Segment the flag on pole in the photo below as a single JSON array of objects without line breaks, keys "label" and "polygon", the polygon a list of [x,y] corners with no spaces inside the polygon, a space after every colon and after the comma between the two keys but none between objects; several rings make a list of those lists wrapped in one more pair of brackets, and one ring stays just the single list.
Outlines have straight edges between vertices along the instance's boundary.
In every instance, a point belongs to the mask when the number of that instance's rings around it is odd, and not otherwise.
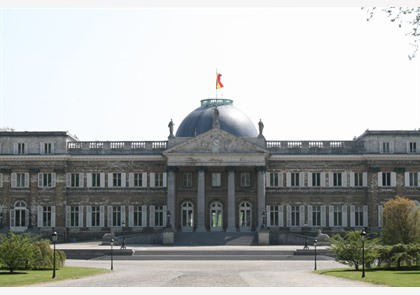
[{"label": "flag on pole", "polygon": [[220,73],[216,73],[216,89],[220,89],[221,88],[225,86],[221,83],[221,79],[220,81],[222,75]]}]

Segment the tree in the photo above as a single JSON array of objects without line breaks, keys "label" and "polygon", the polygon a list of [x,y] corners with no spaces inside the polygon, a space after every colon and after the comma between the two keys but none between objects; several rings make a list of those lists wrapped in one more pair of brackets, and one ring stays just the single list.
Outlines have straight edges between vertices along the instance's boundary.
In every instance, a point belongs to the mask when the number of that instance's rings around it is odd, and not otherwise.
[{"label": "tree", "polygon": [[23,234],[18,235],[11,232],[9,236],[1,235],[0,238],[0,263],[6,266],[12,274],[15,270],[22,269],[27,269],[31,264],[35,254],[35,248],[34,239],[31,235]]},{"label": "tree", "polygon": [[[383,13],[388,17],[391,22],[397,22],[399,27],[404,28],[408,27],[406,35],[412,38],[412,40],[410,43],[414,48],[412,54],[408,55],[408,58],[411,60],[416,57],[419,48],[420,38],[420,7],[391,7],[389,8],[380,9],[379,11]],[[367,21],[370,21],[378,10],[377,10],[376,6],[372,8],[368,8],[367,11],[368,14]]]},{"label": "tree", "polygon": [[[357,270],[359,270],[359,267],[362,263],[363,253],[363,243],[361,235],[361,231],[346,231],[344,235],[336,234],[330,238],[331,247],[329,250],[336,255],[335,260],[339,262],[353,267]],[[370,234],[365,235],[364,247],[365,265],[370,266],[378,255],[377,245],[379,242],[379,238],[372,238]]]},{"label": "tree", "polygon": [[382,235],[382,242],[386,245],[392,245],[400,243],[405,244],[420,242],[420,235],[419,231],[420,221],[420,208],[415,202],[403,197],[398,196],[388,201],[384,205]]}]

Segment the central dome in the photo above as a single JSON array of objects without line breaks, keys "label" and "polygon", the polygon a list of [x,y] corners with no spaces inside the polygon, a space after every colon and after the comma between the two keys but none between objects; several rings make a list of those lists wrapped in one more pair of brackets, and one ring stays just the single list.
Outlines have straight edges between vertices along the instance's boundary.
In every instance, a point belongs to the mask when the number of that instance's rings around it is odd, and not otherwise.
[{"label": "central dome", "polygon": [[176,137],[192,137],[208,131],[213,128],[214,114],[214,110],[217,106],[219,113],[218,119],[221,129],[234,135],[240,137],[257,137],[258,135],[256,128],[249,118],[242,112],[233,106],[233,100],[227,99],[220,99],[215,98],[211,99],[201,100],[201,106],[193,111],[186,117],[184,119],[177,130]]}]

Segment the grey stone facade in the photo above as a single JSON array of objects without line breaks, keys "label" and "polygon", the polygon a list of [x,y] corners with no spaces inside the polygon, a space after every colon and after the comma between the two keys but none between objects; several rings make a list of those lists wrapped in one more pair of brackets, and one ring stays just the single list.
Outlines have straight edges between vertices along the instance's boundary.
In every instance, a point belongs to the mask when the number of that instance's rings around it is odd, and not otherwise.
[{"label": "grey stone facade", "polygon": [[320,231],[329,234],[345,230],[363,228],[380,233],[383,203],[398,194],[419,202],[420,156],[420,131],[368,131],[350,141],[267,141],[261,133],[253,139],[234,136],[217,126],[193,137],[183,138],[170,135],[166,141],[130,141],[112,142],[80,141],[66,132],[28,132],[0,131],[0,230],[19,232],[29,231],[49,234],[54,226],[65,240],[99,239],[106,233],[152,233],[166,230],[207,232],[212,231],[257,231],[263,223],[262,212],[266,214],[266,224],[271,236],[307,232],[315,235]]}]

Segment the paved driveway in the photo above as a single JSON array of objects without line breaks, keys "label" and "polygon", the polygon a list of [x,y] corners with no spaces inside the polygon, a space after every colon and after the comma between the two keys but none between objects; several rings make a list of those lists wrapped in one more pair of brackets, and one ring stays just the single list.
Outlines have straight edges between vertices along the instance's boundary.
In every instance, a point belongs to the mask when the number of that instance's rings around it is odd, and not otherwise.
[{"label": "paved driveway", "polygon": [[[138,261],[114,260],[114,270],[110,273],[84,278],[61,281],[54,281],[50,283],[38,285],[44,287],[167,287],[378,287],[378,286],[362,282],[343,279],[330,276],[312,273],[314,266],[314,261],[309,260],[299,261],[277,261],[255,260],[251,261],[213,260],[208,261],[184,260],[152,260]],[[110,260],[67,260],[65,265],[103,268],[110,269]],[[317,264],[317,269],[324,269],[342,267],[344,266],[332,260],[320,260]],[[59,269],[56,277],[60,276]]]}]

